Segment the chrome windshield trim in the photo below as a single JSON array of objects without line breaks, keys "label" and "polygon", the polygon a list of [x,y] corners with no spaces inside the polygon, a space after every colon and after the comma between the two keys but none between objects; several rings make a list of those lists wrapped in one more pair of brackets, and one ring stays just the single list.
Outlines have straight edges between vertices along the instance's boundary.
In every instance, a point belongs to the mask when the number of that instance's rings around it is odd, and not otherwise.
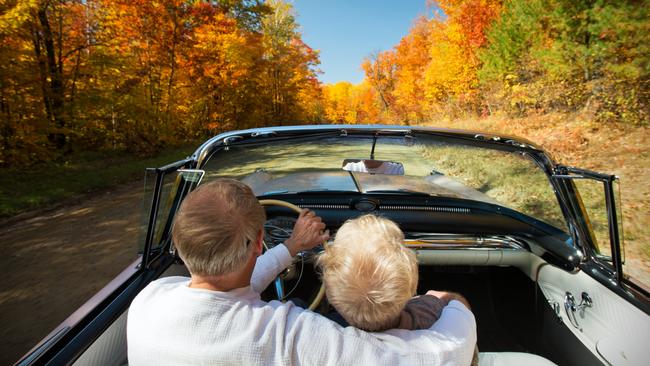
[{"label": "chrome windshield trim", "polygon": [[229,143],[249,137],[276,137],[283,133],[287,134],[294,133],[307,135],[311,133],[323,133],[330,132],[342,136],[347,136],[352,132],[360,132],[369,134],[376,133],[397,133],[412,137],[414,132],[460,138],[464,138],[470,140],[494,143],[496,145],[509,145],[524,150],[534,150],[542,152],[541,148],[529,141],[511,136],[495,136],[491,134],[476,131],[447,129],[430,127],[420,127],[393,125],[334,125],[288,126],[267,127],[225,132],[208,139],[191,156],[197,163],[197,168],[201,165],[214,145],[220,142],[224,144],[225,140]]}]

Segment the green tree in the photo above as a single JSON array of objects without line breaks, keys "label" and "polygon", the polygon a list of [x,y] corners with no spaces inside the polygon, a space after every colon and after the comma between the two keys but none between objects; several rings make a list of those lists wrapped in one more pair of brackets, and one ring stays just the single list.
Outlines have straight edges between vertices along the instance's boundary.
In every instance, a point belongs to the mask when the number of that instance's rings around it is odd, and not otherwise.
[{"label": "green tree", "polygon": [[527,59],[531,49],[539,46],[543,37],[543,29],[542,18],[544,13],[543,0],[531,0],[527,1],[517,0],[508,0],[504,2],[502,14],[492,25],[487,33],[487,46],[480,51],[479,56],[483,66],[479,71],[479,77],[482,82],[501,81],[509,74],[515,73],[523,61]]}]

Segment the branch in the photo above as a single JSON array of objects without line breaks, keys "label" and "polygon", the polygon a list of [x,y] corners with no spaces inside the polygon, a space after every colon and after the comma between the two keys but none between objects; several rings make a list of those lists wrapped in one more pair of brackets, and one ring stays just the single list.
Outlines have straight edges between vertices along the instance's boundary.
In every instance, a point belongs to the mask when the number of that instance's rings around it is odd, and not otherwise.
[{"label": "branch", "polygon": [[80,46],[79,46],[69,51],[64,55],[63,54],[62,60],[65,60],[70,56],[75,53],[87,48],[89,48],[93,46],[97,46],[103,44],[101,43],[90,43],[92,44],[88,44]]}]

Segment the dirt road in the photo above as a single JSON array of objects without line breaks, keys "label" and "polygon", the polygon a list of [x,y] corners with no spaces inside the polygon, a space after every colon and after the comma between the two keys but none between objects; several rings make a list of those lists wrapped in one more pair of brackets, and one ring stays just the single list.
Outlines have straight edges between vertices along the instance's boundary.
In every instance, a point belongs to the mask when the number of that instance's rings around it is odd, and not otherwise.
[{"label": "dirt road", "polygon": [[2,273],[0,280],[0,365],[12,364],[55,327],[136,258],[138,232],[143,191],[141,182],[134,182],[109,191],[98,193],[72,204],[68,203],[61,208],[42,212],[31,218],[0,222],[0,242],[3,254],[0,258]]}]

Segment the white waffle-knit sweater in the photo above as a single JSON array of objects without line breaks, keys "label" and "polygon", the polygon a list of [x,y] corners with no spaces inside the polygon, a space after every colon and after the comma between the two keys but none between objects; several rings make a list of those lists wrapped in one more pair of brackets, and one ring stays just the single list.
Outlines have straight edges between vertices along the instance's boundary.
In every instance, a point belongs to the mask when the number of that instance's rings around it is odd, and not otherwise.
[{"label": "white waffle-knit sweater", "polygon": [[167,277],[152,282],[136,296],[129,309],[127,331],[129,365],[386,365],[470,365],[476,340],[476,326],[473,314],[460,302],[452,301],[445,307],[440,318],[430,329],[412,331],[395,329],[377,333],[364,332],[353,327],[344,328],[323,316],[296,306],[290,302],[284,303],[277,301],[263,302],[258,294],[271,283],[277,274],[291,263],[290,254],[284,245],[278,245],[258,258],[250,286],[226,292],[221,292],[187,287],[190,279],[186,277]]}]

